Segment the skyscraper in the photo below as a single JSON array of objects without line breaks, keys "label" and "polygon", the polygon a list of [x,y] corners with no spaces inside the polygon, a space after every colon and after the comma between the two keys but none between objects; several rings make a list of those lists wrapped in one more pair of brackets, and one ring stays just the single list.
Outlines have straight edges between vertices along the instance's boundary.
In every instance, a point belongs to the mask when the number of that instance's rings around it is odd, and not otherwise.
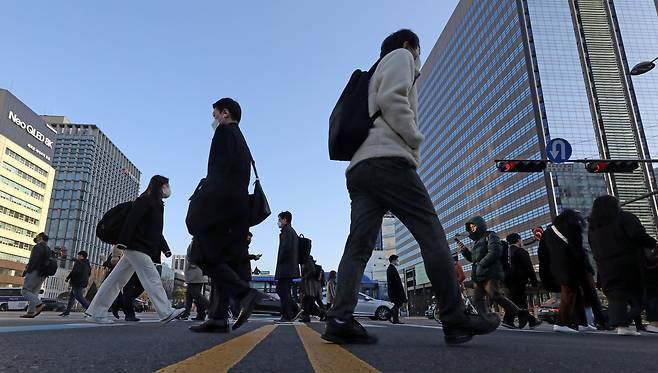
[{"label": "skyscraper", "polygon": [[7,90],[0,89],[0,287],[20,287],[23,282],[22,273],[28,261],[34,243],[33,239],[37,233],[44,231],[55,171],[52,165],[52,161],[56,131],[46,124],[39,116]]},{"label": "skyscraper", "polygon": [[110,140],[95,124],[72,124],[65,117],[43,116],[58,132],[53,163],[57,171],[47,223],[47,231],[51,239],[50,246],[58,250],[65,250],[67,261],[60,262],[62,267],[55,276],[48,279],[45,287],[47,295],[56,296],[68,288],[63,280],[71,268],[77,252],[84,250],[88,252],[92,268],[97,269],[108,256],[111,247],[98,239],[95,234],[96,225],[104,213],[117,204],[136,199],[139,192],[140,171]]},{"label": "skyscraper", "polygon": [[[614,175],[589,174],[577,164],[573,172],[517,173],[499,173],[494,166],[494,159],[546,159],[545,146],[551,138],[565,137],[574,147],[574,159],[623,158],[649,158],[653,147],[658,151],[657,139],[645,131],[658,116],[658,93],[655,83],[640,81],[645,76],[630,78],[628,65],[658,56],[658,17],[654,0],[509,0],[487,1],[461,0],[427,59],[418,83],[420,105],[418,123],[427,140],[421,151],[420,176],[426,185],[453,249],[452,237],[464,231],[464,223],[472,215],[482,215],[500,236],[517,231],[524,239],[530,237],[532,227],[547,224],[564,208],[574,208],[587,214],[595,197],[612,192],[624,201],[656,189],[652,167],[645,165],[632,174]],[[417,273],[422,261],[417,243],[403,225],[399,224],[396,231],[398,252],[411,291],[427,286],[426,275]],[[638,215],[650,232],[656,232],[656,203],[652,198],[626,207]],[[470,264],[464,263],[465,272],[471,270]],[[531,254],[536,254],[536,247],[529,247]]]}]

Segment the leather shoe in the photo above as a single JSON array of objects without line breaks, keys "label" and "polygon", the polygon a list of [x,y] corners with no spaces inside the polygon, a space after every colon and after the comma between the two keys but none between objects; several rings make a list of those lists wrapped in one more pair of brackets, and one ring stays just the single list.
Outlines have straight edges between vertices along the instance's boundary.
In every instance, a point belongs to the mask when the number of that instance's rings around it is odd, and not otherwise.
[{"label": "leather shoe", "polygon": [[488,334],[496,330],[500,324],[500,318],[497,314],[489,313],[490,314],[476,315],[466,315],[460,322],[452,323],[443,320],[443,329],[445,342],[450,345],[454,345],[464,343],[469,341],[476,335],[481,335]]},{"label": "leather shoe", "polygon": [[325,331],[322,335],[321,338],[327,341],[338,344],[375,344],[379,341],[377,337],[369,334],[363,326],[356,321],[353,317],[348,320],[340,320],[336,318],[328,317],[327,319]]},{"label": "leather shoe", "polygon": [[258,302],[266,296],[260,292],[254,289],[250,289],[246,296],[240,300],[241,309],[240,313],[238,317],[233,325],[232,329],[235,330],[247,322],[253,311]]},{"label": "leather shoe", "polygon": [[189,327],[189,330],[196,333],[229,333],[230,329],[227,320],[214,320],[210,319],[212,320],[208,320],[201,324],[192,326]]},{"label": "leather shoe", "polygon": [[140,319],[134,316],[126,316],[125,319],[125,321],[134,322],[138,322],[142,319]]}]

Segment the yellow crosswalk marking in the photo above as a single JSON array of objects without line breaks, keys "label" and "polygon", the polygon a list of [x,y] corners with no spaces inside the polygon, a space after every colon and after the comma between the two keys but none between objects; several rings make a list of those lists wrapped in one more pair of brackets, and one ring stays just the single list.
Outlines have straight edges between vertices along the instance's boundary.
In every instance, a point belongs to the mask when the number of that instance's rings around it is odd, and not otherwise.
[{"label": "yellow crosswalk marking", "polygon": [[215,372],[226,372],[240,361],[275,329],[276,325],[267,325],[235,338],[200,353],[180,362],[161,369],[156,373],[180,373]]},{"label": "yellow crosswalk marking", "polygon": [[328,343],[322,340],[319,333],[304,325],[296,325],[296,330],[302,342],[308,357],[316,373],[321,373],[338,372],[342,373],[353,372],[381,372],[338,345]]}]

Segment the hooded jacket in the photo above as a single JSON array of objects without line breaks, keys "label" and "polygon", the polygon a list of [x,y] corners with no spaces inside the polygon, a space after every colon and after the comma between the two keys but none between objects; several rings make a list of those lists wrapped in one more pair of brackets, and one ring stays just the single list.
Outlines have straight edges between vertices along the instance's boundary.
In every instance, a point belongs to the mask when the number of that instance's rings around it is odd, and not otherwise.
[{"label": "hooded jacket", "polygon": [[473,248],[464,250],[462,254],[467,260],[473,263],[472,270],[472,280],[476,282],[480,282],[494,279],[499,280],[504,280],[504,272],[500,259],[503,249],[500,239],[496,233],[491,231],[487,231],[487,225],[485,219],[479,216],[477,216],[467,221],[466,226],[473,224],[477,226],[477,230],[474,234],[469,234],[469,238],[475,242]]}]

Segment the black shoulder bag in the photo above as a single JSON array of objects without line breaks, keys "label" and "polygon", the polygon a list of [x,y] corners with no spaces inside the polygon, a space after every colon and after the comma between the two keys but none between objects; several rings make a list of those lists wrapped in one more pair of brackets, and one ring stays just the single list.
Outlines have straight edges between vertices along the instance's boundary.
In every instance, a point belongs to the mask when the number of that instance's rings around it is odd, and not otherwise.
[{"label": "black shoulder bag", "polygon": [[265,194],[262,188],[257,170],[256,168],[255,161],[252,160],[252,166],[256,179],[254,183],[254,193],[249,195],[250,209],[249,222],[251,227],[255,226],[263,222],[268,217],[271,215],[271,210]]}]

